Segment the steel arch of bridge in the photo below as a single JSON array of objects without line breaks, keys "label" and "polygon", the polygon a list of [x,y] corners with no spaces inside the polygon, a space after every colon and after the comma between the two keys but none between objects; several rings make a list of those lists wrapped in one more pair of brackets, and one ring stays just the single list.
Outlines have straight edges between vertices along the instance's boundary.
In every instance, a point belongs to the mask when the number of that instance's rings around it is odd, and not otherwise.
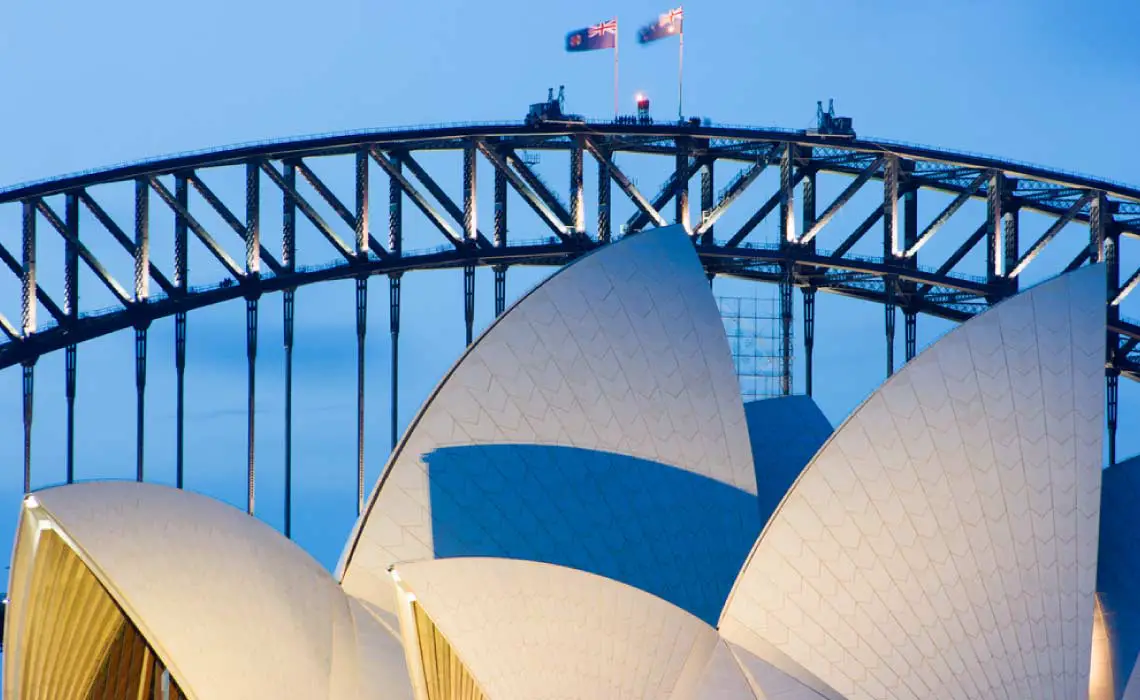
[{"label": "steel arch of bridge", "polygon": [[[916,320],[919,313],[959,321],[1018,291],[1021,276],[1053,239],[1074,236],[1072,222],[1081,222],[1081,252],[1056,274],[1092,262],[1105,262],[1108,351],[1106,367],[1110,461],[1115,461],[1118,377],[1140,380],[1140,324],[1121,318],[1120,304],[1140,282],[1140,270],[1121,276],[1119,247],[1140,235],[1140,189],[1105,180],[969,154],[883,141],[814,136],[798,131],[682,124],[642,125],[593,122],[534,127],[505,123],[374,130],[243,145],[140,162],[0,189],[0,207],[21,207],[22,231],[0,230],[0,263],[20,280],[20,320],[0,317],[0,368],[23,365],[25,491],[30,483],[34,365],[41,355],[64,349],[68,414],[67,479],[73,479],[73,427],[78,343],[130,327],[135,333],[137,403],[137,477],[143,479],[143,425],[148,327],[153,320],[174,315],[176,339],[176,480],[183,478],[183,401],[188,310],[244,297],[247,311],[249,511],[254,509],[254,409],[258,300],[265,293],[283,292],[285,331],[286,533],[289,528],[293,311],[296,288],[331,279],[355,278],[358,373],[358,502],[363,502],[364,358],[367,280],[376,274],[389,277],[392,351],[392,440],[395,445],[401,275],[417,269],[463,268],[467,341],[473,335],[475,267],[493,267],[496,316],[504,311],[506,270],[512,265],[558,265],[629,232],[673,222],[687,226],[708,273],[779,284],[784,344],[790,345],[794,288],[803,293],[806,390],[811,394],[816,292],[821,290],[884,304],[888,373],[894,370],[893,344],[897,311],[904,316],[906,360],[916,353]],[[986,216],[953,241],[955,251],[933,268],[919,265],[918,253],[971,198],[986,202]],[[882,188],[881,202],[832,251],[816,247],[822,230],[872,181]],[[59,302],[37,283],[36,237],[45,230],[64,239],[63,294]],[[715,225],[769,167],[779,172],[779,185],[726,236]],[[672,172],[650,197],[614,161],[626,153],[659,156]],[[437,151],[460,152],[463,195],[454,201],[420,161],[420,154]],[[218,283],[198,288],[188,285],[188,242],[196,238],[230,275]],[[334,262],[316,267],[297,266],[297,213],[322,234]],[[567,189],[554,189],[520,154],[525,151],[568,151],[570,167]],[[244,174],[245,210],[234,213],[206,183],[203,172],[231,168]],[[167,208],[173,215],[173,259],[168,266],[150,257],[150,207]],[[404,204],[422,211],[443,245],[433,250],[404,251]],[[545,239],[508,239],[507,200],[513,190],[537,216]],[[375,237],[369,210],[370,169],[386,174],[389,205],[386,242]],[[134,217],[124,227],[99,203],[101,185],[134,183]],[[84,311],[80,303],[80,261],[119,302],[109,310]],[[337,157],[350,171],[353,191],[338,193],[310,167],[315,159]],[[261,243],[260,207],[269,201],[282,208],[282,247],[272,252]],[[133,278],[125,284],[114,277],[90,245],[122,248],[134,261]],[[480,220],[477,210],[477,164],[482,160],[493,168],[493,215]],[[816,200],[816,176],[822,172],[851,176],[848,186],[820,212]],[[950,203],[928,223],[918,220],[918,196],[924,190],[953,194]],[[1052,216],[1053,223],[1024,246],[1018,217],[1023,210]],[[587,224],[584,182],[586,154],[597,166],[597,199],[593,220]],[[986,252],[986,275],[964,275],[958,265],[980,245]],[[757,244],[749,237],[772,214],[778,217],[778,244]],[[613,185],[633,205],[634,215],[614,229]],[[851,250],[867,237],[881,238],[881,256],[852,255]],[[718,189],[714,176],[717,162],[735,163],[739,171]],[[208,230],[199,219],[203,210],[224,222],[220,230]],[[699,202],[690,207],[690,184],[699,176]],[[225,249],[239,240],[245,256],[235,260]],[[790,394],[790,359],[785,359],[783,391]],[[336,214],[329,222],[313,202]],[[40,308],[51,318],[41,324]]]}]

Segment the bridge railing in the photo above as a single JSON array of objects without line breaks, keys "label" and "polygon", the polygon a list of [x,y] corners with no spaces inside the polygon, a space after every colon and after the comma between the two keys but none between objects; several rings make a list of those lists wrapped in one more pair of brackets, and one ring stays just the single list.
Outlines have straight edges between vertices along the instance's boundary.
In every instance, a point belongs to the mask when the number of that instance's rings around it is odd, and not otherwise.
[{"label": "bridge railing", "polygon": [[19,189],[70,178],[88,176],[129,167],[160,163],[164,161],[224,153],[243,149],[258,148],[312,140],[354,137],[404,132],[427,131],[442,129],[468,128],[498,126],[516,126],[524,124],[521,120],[498,120],[494,121],[467,121],[388,126],[315,133],[297,136],[263,139],[232,143],[219,146],[181,151],[139,159],[123,161],[55,176],[46,177],[0,187],[0,195]]},{"label": "bridge railing", "polygon": [[[517,127],[525,124],[520,119],[487,121],[463,121],[375,127],[328,132],[297,136],[255,140],[199,149],[194,149],[141,159],[124,161],[56,176],[47,177],[0,187],[0,195],[24,188],[69,178],[88,176],[124,168],[159,163],[170,160],[225,153],[242,149],[260,148],[323,139],[362,137],[395,133],[483,127]],[[958,156],[995,162],[1072,178],[1097,181],[1124,190],[1138,190],[1138,186],[1123,181],[1095,176],[1074,170],[1049,167],[1027,161],[967,150],[944,150],[933,146],[902,140],[870,136],[860,140],[864,142],[929,151],[940,156],[951,158]],[[801,136],[805,130],[774,126],[762,126],[710,121],[702,124],[710,128],[743,131],[765,132]],[[612,119],[587,119],[587,124],[602,125],[613,125],[617,122]],[[677,123],[661,122],[661,126],[671,126]]]}]

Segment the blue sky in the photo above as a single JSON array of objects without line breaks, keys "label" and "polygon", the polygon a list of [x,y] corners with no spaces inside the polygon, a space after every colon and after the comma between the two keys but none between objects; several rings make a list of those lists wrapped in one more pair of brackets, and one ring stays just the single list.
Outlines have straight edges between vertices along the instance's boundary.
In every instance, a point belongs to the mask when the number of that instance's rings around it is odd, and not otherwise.
[{"label": "blue sky", "polygon": [[[604,117],[613,110],[609,52],[569,56],[561,50],[564,32],[616,15],[622,25],[622,106],[640,89],[651,95],[659,119],[676,114],[676,51],[672,44],[637,47],[633,32],[669,5],[641,0],[546,3],[512,0],[399,3],[361,0],[163,3],[124,0],[114,3],[50,3],[18,0],[0,9],[0,185],[165,153],[258,139],[377,126],[517,118],[552,85],[566,84],[571,110]],[[729,0],[686,4],[685,112],[725,123],[804,127],[812,124],[816,99],[833,98],[862,134],[993,154],[1135,183],[1140,98],[1134,88],[1140,60],[1131,45],[1140,7],[1124,0],[1078,5],[1057,0],[845,3],[827,0],[776,3]],[[355,514],[355,374],[351,283],[335,283],[298,293],[295,531],[299,542],[332,567]],[[241,306],[231,304],[190,315],[188,486],[244,505],[245,365]],[[132,338],[122,333],[83,346],[80,353],[79,476],[133,476],[134,400]],[[824,295],[818,304],[816,398],[833,423],[838,423],[883,377],[882,309]],[[422,273],[405,278],[401,419],[405,423],[463,347],[461,281],[456,273]],[[259,368],[258,511],[272,524],[281,524],[280,298],[264,300]],[[173,324],[153,326],[148,394],[148,474],[161,481],[173,480]],[[386,282],[375,279],[370,297],[368,479],[376,479],[388,449]],[[63,356],[50,356],[37,366],[35,484],[63,480]],[[19,370],[0,372],[0,538],[10,542],[19,500],[21,447]],[[1120,454],[1140,452],[1140,436],[1126,428],[1140,419],[1140,392],[1127,381],[1122,390]],[[869,191],[819,239],[832,248],[876,199]],[[973,229],[980,213],[969,204],[962,220],[946,228],[928,248],[932,265],[946,254],[956,226]],[[409,248],[437,244],[423,220],[409,220]],[[491,280],[480,271],[478,324],[491,318]],[[14,317],[15,280],[0,274],[0,311]],[[542,277],[538,271],[512,271],[509,292],[514,298]],[[662,171],[630,161],[645,190],[655,191]],[[302,240],[309,263],[331,258],[310,233]],[[919,342],[926,344],[949,326],[921,318]],[[223,176],[210,182],[236,206],[236,182]],[[10,212],[0,212],[0,235],[7,244],[17,232]],[[1022,235],[1032,239],[1049,222],[1026,215]],[[846,184],[821,181],[820,208]],[[754,294],[752,287],[718,282],[719,294]],[[1067,260],[1073,253],[1060,242],[1042,260]],[[126,221],[127,201],[111,193],[106,201]],[[217,278],[206,263],[193,270],[199,282]],[[945,203],[932,197],[921,206],[926,219]],[[118,259],[114,272],[128,279],[129,260]],[[543,162],[557,181],[565,176],[557,163]],[[1125,251],[1125,275],[1140,259]],[[759,241],[771,233],[771,221],[756,234]],[[896,356],[902,357],[901,317]],[[373,228],[383,240],[382,217]]]}]

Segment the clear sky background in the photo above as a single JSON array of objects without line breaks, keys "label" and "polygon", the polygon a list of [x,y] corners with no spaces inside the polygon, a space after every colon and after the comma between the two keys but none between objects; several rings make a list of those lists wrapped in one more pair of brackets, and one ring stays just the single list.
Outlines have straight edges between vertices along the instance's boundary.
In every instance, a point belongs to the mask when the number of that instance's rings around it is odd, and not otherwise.
[{"label": "clear sky background", "polygon": [[[250,140],[369,127],[474,120],[517,119],[553,85],[566,84],[570,110],[603,117],[613,111],[610,53],[567,55],[562,45],[565,32],[617,15],[622,27],[622,107],[631,110],[635,90],[649,93],[658,119],[676,114],[676,46],[668,41],[644,49],[634,42],[636,27],[670,6],[649,0],[542,3],[525,0],[390,2],[385,0],[148,2],[129,0],[95,3],[15,0],[0,8],[0,185],[156,155]],[[860,134],[993,154],[1138,183],[1140,58],[1133,47],[1140,6],[1127,0],[1086,3],[1039,0],[924,2],[881,0],[877,2],[726,0],[685,3],[685,112],[724,123],[808,127],[814,122],[815,100],[835,97],[839,113],[853,116]],[[295,394],[296,539],[331,568],[355,517],[355,352],[351,282],[299,291]],[[190,314],[187,486],[245,505],[245,372],[243,310],[239,302]],[[134,394],[132,337],[124,333],[80,346],[78,473],[81,478],[134,475]],[[883,308],[821,294],[817,312],[816,399],[836,425],[884,378]],[[405,424],[462,349],[462,286],[458,272],[413,274],[405,279],[401,422]],[[263,300],[258,407],[258,514],[277,527],[281,525],[281,297]],[[170,320],[153,325],[148,393],[147,478],[173,481],[173,332]],[[387,283],[374,278],[370,300],[368,480],[377,478],[388,451]],[[35,486],[63,481],[63,353],[42,359],[36,370]],[[0,556],[6,560],[21,491],[20,372],[0,371]],[[1122,381],[1120,454],[1140,452],[1140,390]],[[973,204],[923,252],[935,266],[980,219],[982,206]],[[872,185],[819,241],[832,249],[881,197]],[[441,242],[408,205],[408,249]],[[1069,260],[1081,242],[1072,235],[1042,256],[1042,274]],[[19,318],[16,279],[0,272],[0,312]],[[631,159],[625,164],[649,193],[656,191],[664,171]],[[321,262],[334,257],[310,232],[302,236],[302,262]],[[491,319],[490,272],[479,271],[478,323]],[[774,289],[718,281],[717,294],[772,296]],[[509,294],[516,297],[541,278],[540,272],[511,271]],[[209,180],[236,210],[242,195],[235,178]],[[0,211],[0,239],[16,248],[19,221]],[[107,206],[127,225],[130,192],[107,195]],[[170,225],[153,220],[156,257],[168,255]],[[921,318],[919,343],[927,344],[949,325]],[[1022,224],[1023,241],[1036,238],[1049,221],[1026,215]],[[847,183],[821,178],[820,210]],[[544,177],[563,184],[566,166],[544,156]],[[217,268],[192,262],[193,282],[217,281]],[[439,162],[444,185],[458,197],[457,168]],[[385,241],[384,200],[373,203],[374,233]],[[93,277],[85,278],[85,309],[101,306]],[[515,239],[546,235],[521,219],[511,230]],[[929,196],[921,204],[924,222],[947,201]],[[130,260],[120,255],[112,271],[129,281]],[[347,168],[328,167],[329,181],[347,184]],[[753,205],[773,190],[768,179],[753,192]],[[57,278],[45,265],[45,285],[63,292]],[[1130,274],[1140,259],[1127,253],[1123,273]],[[773,220],[756,232],[757,241],[772,235]],[[89,244],[98,251],[112,251],[107,238]],[[896,357],[903,357],[900,314]],[[726,217],[720,235],[742,219]],[[376,176],[377,198],[387,190]]]}]

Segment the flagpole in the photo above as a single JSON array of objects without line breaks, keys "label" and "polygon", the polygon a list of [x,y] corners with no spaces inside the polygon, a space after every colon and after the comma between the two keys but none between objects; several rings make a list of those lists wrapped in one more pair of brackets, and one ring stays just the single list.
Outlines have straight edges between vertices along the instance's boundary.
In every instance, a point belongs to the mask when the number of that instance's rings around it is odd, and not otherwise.
[{"label": "flagpole", "polygon": [[619,40],[617,19],[614,17],[615,25],[614,66],[614,111],[615,121],[619,113]]},{"label": "flagpole", "polygon": [[678,55],[679,59],[678,66],[678,115],[679,121],[683,121],[683,111],[682,107],[683,95],[683,19],[679,35],[679,51]]}]

